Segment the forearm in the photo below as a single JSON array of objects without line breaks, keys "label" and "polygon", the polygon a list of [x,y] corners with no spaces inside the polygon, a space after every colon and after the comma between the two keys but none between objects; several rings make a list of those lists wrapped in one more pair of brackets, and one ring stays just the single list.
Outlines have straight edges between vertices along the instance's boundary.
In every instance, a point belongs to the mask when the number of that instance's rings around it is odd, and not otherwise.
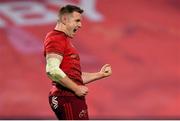
[{"label": "forearm", "polygon": [[94,73],[82,72],[82,77],[84,85],[85,84],[92,82],[99,79],[103,78],[103,75],[99,72]]},{"label": "forearm", "polygon": [[66,75],[63,77],[58,74],[47,73],[48,77],[53,81],[60,84],[65,87],[73,91],[74,93],[78,87],[77,88],[78,85],[74,82],[67,76]]},{"label": "forearm", "polygon": [[77,88],[78,85],[74,82],[67,76],[58,81],[58,83],[67,88],[73,91],[73,92],[77,92],[76,91],[78,87]]}]

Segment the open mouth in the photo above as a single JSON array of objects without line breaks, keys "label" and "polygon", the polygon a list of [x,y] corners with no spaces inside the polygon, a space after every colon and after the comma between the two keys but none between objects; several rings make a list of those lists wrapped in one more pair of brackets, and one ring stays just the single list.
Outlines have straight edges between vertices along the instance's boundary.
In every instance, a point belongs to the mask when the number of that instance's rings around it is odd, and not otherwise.
[{"label": "open mouth", "polygon": [[75,29],[73,29],[74,34],[77,30],[76,27]]}]

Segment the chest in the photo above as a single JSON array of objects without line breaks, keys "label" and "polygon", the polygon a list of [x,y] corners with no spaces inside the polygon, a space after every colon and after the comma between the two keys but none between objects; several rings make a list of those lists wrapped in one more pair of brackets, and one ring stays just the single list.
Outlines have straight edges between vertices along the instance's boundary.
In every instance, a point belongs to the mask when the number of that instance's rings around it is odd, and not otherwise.
[{"label": "chest", "polygon": [[73,60],[78,60],[79,61],[80,60],[79,55],[77,50],[71,42],[68,42],[66,46],[65,52],[64,55],[64,59]]}]

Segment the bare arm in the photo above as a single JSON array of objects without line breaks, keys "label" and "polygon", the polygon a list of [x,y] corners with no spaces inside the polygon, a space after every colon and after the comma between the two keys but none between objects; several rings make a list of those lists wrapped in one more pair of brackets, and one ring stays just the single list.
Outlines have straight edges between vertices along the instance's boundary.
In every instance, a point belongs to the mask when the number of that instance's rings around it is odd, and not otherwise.
[{"label": "bare arm", "polygon": [[109,64],[105,64],[101,69],[99,72],[94,73],[82,72],[82,75],[83,83],[86,84],[94,81],[97,80],[110,76],[112,73],[111,66]]},{"label": "bare arm", "polygon": [[53,53],[51,53],[46,55],[46,72],[48,76],[51,80],[56,82],[69,89],[73,91],[78,96],[83,96],[87,94],[88,90],[88,88],[84,86],[80,86],[78,85],[69,78],[59,67],[62,61],[63,57],[63,56]]}]

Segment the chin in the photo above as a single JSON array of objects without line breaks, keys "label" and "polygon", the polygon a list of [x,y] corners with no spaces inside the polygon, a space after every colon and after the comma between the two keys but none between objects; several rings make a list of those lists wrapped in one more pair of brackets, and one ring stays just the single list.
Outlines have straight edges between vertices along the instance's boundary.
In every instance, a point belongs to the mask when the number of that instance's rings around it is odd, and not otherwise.
[{"label": "chin", "polygon": [[76,34],[72,34],[71,37],[74,37],[75,35]]},{"label": "chin", "polygon": [[75,36],[73,35],[68,35],[72,38]]}]

